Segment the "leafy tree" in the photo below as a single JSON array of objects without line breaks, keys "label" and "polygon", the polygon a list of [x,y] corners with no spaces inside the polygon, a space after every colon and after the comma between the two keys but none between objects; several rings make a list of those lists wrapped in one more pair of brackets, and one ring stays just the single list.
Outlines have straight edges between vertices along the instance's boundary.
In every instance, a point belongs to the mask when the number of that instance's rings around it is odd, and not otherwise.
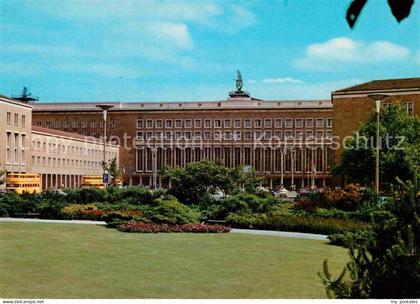
[{"label": "leafy tree", "polygon": [[113,179],[120,176],[120,172],[116,158],[115,158],[108,162],[103,162],[102,160],[102,167],[103,167],[105,171],[107,171],[112,179]]},{"label": "leafy tree", "polygon": [[[410,179],[415,169],[419,166],[420,160],[420,119],[409,115],[398,104],[392,104],[387,108],[382,110],[380,115],[380,135],[381,139],[380,162],[380,174],[382,183],[394,183],[396,175],[403,180]],[[351,139],[346,142],[346,148],[343,153],[341,164],[333,170],[335,174],[341,174],[350,182],[354,182],[369,185],[373,183],[375,166],[376,117],[375,113],[368,122],[361,126]]]},{"label": "leafy tree", "polygon": [[260,180],[253,174],[244,174],[242,167],[231,169],[224,166],[218,163],[214,163],[205,161],[190,163],[182,168],[166,168],[163,172],[163,181],[172,183],[172,189],[169,191],[182,202],[186,204],[196,204],[202,201],[206,193],[213,192],[218,189],[222,190],[224,193],[228,194],[237,190],[243,186],[248,189],[252,189],[253,186],[257,184],[256,180]]},{"label": "leafy tree", "polygon": [[326,287],[327,295],[331,298],[420,298],[420,292],[418,285],[420,281],[420,256],[419,252],[420,236],[420,201],[418,179],[414,177],[414,182],[403,182],[398,180],[403,194],[396,197],[387,207],[388,214],[383,214],[381,218],[374,218],[371,227],[366,232],[364,238],[360,239],[355,235],[347,243],[351,260],[336,279],[330,274],[327,261],[324,261],[323,274],[320,275]]},{"label": "leafy tree", "polygon": [[[409,16],[412,7],[414,3],[414,0],[388,0],[388,4],[390,8],[392,13],[398,22],[400,22],[404,19]],[[353,28],[362,10],[366,4],[368,0],[353,0],[350,5],[347,11],[346,19],[350,27]]]}]

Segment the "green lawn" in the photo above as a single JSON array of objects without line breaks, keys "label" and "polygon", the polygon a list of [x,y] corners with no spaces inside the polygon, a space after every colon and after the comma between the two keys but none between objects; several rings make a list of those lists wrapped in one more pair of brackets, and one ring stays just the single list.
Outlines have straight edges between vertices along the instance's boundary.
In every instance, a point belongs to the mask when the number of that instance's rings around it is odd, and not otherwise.
[{"label": "green lawn", "polygon": [[0,298],[325,298],[325,291],[316,273],[322,268],[322,261],[328,257],[333,270],[337,273],[348,259],[345,249],[329,245],[321,241],[238,234],[135,234],[123,233],[100,226],[27,223],[0,223]]}]

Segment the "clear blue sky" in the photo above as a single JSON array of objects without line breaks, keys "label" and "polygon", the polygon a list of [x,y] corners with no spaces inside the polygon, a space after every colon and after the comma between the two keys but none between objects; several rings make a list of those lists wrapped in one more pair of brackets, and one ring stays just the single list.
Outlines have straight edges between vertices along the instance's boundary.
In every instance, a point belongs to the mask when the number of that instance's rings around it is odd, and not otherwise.
[{"label": "clear blue sky", "polygon": [[43,101],[162,101],[217,100],[226,98],[228,91],[233,89],[237,69],[241,70],[245,83],[244,88],[256,97],[266,99],[306,99],[329,98],[331,90],[374,79],[420,76],[420,29],[419,1],[415,3],[410,17],[398,24],[391,13],[386,0],[369,0],[355,28],[351,30],[344,19],[349,0],[280,0],[276,1],[178,0],[159,1],[143,0],[96,1],[90,0],[40,0],[26,1],[9,0],[0,2],[0,95],[18,94],[24,84]]}]

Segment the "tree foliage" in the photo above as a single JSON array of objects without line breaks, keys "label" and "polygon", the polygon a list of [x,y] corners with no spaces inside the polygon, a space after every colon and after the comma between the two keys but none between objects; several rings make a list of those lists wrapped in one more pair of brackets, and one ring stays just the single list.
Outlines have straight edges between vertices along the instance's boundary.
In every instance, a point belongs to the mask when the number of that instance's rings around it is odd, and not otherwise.
[{"label": "tree foliage", "polygon": [[[414,3],[414,0],[388,0],[388,4],[394,17],[395,17],[398,22],[400,22],[404,19],[409,16],[412,7]],[[353,28],[360,14],[367,2],[367,0],[353,0],[350,5],[347,11],[346,19],[350,27]]]},{"label": "tree foliage", "polygon": [[222,190],[226,195],[242,187],[251,190],[257,186],[260,180],[255,173],[245,174],[242,167],[230,169],[220,164],[205,161],[190,163],[182,168],[166,168],[163,173],[163,180],[166,182],[171,182],[172,189],[169,191],[182,202],[186,204],[197,204],[202,201],[206,193],[216,191],[217,189]]},{"label": "tree foliage", "polygon": [[326,287],[327,295],[331,298],[420,298],[419,286],[420,278],[420,257],[419,253],[420,235],[420,201],[418,179],[414,178],[414,182],[403,182],[398,180],[402,193],[395,198],[387,207],[388,214],[378,218],[372,219],[372,225],[366,232],[367,237],[362,240],[355,237],[347,243],[351,260],[345,267],[339,276],[335,278],[330,274],[326,260],[323,266],[323,274],[320,275]]},{"label": "tree foliage", "polygon": [[[413,173],[419,165],[420,161],[420,119],[409,115],[398,104],[392,104],[381,112],[380,121],[380,135],[381,139],[380,162],[380,171],[381,183],[394,183],[396,175],[403,180],[410,179]],[[334,172],[342,175],[350,182],[360,183],[364,185],[369,185],[373,183],[375,166],[376,118],[377,114],[373,114],[371,118],[367,123],[363,124],[353,137],[346,142],[346,148],[343,153],[342,160],[340,166],[334,169]]]}]

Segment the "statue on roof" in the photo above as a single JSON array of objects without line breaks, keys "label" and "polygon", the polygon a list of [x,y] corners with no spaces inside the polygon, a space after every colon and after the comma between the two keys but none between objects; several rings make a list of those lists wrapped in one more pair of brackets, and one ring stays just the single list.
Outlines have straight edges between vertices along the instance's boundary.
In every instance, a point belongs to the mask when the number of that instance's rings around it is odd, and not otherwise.
[{"label": "statue on roof", "polygon": [[237,92],[242,92],[243,84],[241,73],[239,70],[237,70],[237,74],[236,85]]},{"label": "statue on roof", "polygon": [[243,91],[243,82],[241,73],[238,69],[237,71],[236,86],[236,90],[234,91],[229,92],[229,96],[232,98],[249,98],[250,96],[249,92]]}]

